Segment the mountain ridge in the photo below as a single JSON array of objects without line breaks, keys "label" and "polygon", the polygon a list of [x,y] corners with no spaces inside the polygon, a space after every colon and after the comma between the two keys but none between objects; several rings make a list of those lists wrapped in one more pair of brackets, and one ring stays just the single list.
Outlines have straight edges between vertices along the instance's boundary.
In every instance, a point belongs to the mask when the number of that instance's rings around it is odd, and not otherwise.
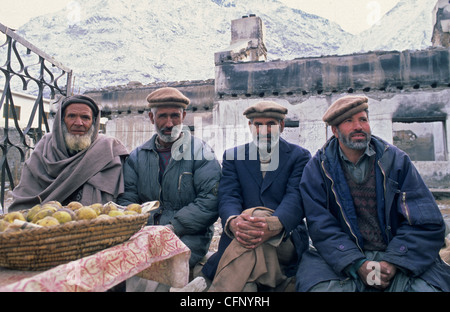
[{"label": "mountain ridge", "polygon": [[[186,0],[182,2],[175,0],[154,0],[150,3],[133,0],[78,0],[78,7],[34,18],[17,30],[18,34],[74,71],[75,89],[82,91],[117,85],[125,85],[131,81],[138,81],[144,84],[168,81],[203,80],[214,78],[214,53],[226,49],[231,39],[230,29],[231,21],[252,13],[261,18],[265,26],[265,42],[268,52],[268,61],[365,52],[370,50],[423,49],[427,39],[431,47],[431,12],[436,0],[402,0],[382,18],[379,24],[359,35],[353,35],[345,31],[337,24],[324,18],[296,9],[291,8],[276,0]],[[412,14],[416,20],[408,22],[408,14]],[[407,21],[396,26],[393,20]],[[427,19],[425,11],[430,12]]]}]

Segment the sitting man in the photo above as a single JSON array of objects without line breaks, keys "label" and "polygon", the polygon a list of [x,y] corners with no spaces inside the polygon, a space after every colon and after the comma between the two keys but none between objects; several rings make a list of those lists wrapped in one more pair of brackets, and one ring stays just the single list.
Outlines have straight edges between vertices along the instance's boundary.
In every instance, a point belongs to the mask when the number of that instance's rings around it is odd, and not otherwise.
[{"label": "sitting man", "polygon": [[287,112],[286,108],[274,102],[264,101],[246,109],[244,114],[249,120],[249,124],[253,138],[253,142],[225,151],[223,158],[222,178],[219,188],[219,213],[224,229],[219,243],[218,252],[211,256],[201,272],[209,280],[213,280],[209,291],[234,291],[283,290],[292,275],[292,266],[296,269],[297,255],[292,240],[307,242],[306,231],[298,224],[303,224],[303,212],[300,206],[301,202],[298,186],[304,167],[310,158],[310,153],[302,147],[290,143],[279,137],[284,128],[284,119]]},{"label": "sitting man", "polygon": [[118,196],[124,190],[122,166],[124,159],[128,154],[126,147],[118,139],[99,134],[100,120],[100,111],[93,99],[83,95],[76,95],[64,98],[56,114],[52,128],[52,132],[45,134],[36,145],[34,150],[22,169],[20,182],[12,191],[13,201],[8,210],[13,211],[28,209],[37,204],[55,200],[65,205],[72,201],[77,201],[85,205],[115,201]]},{"label": "sitting man", "polygon": [[204,257],[208,250],[213,234],[213,224],[218,219],[217,202],[217,190],[221,174],[220,165],[211,149],[201,140],[191,135],[188,128],[183,129],[183,123],[190,100],[177,89],[168,87],[155,90],[146,97],[150,108],[149,117],[157,133],[146,142],[132,151],[124,166],[125,184],[125,192],[119,197],[118,204],[142,203],[158,200],[160,204],[159,210],[149,219],[149,224],[169,226],[191,251],[189,265],[191,270]]},{"label": "sitting man", "polygon": [[450,291],[450,267],[444,264],[439,257],[439,251],[444,243],[445,224],[433,197],[407,155],[396,147],[371,134],[368,113],[368,99],[363,96],[346,96],[335,101],[324,114],[323,120],[330,125],[334,135],[316,154],[304,169],[300,187],[309,233],[314,247],[303,254],[297,273],[297,291]]}]

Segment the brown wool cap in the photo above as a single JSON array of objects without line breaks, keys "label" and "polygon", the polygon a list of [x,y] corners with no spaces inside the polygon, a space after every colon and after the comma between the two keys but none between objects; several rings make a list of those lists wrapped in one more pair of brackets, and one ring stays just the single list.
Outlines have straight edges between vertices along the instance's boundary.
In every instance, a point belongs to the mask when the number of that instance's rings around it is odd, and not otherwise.
[{"label": "brown wool cap", "polygon": [[151,108],[153,107],[170,106],[180,107],[184,109],[190,104],[190,100],[185,96],[178,90],[174,88],[170,87],[164,87],[154,91],[150,93],[147,97],[148,106]]},{"label": "brown wool cap", "polygon": [[329,108],[328,108],[323,117],[323,121],[332,126],[336,126],[338,125],[347,118],[364,110],[368,108],[368,98],[364,96],[345,96],[335,101]]},{"label": "brown wool cap", "polygon": [[284,119],[288,111],[286,108],[275,102],[271,101],[262,101],[249,107],[245,110],[243,114],[249,119],[261,117],[268,118]]}]

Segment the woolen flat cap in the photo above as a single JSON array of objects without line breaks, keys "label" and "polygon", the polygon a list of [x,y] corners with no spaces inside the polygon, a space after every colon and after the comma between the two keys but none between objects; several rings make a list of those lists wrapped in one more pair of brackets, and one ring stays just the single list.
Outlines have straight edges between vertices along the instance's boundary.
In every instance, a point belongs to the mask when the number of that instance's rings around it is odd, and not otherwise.
[{"label": "woolen flat cap", "polygon": [[151,109],[152,107],[171,106],[180,107],[184,109],[190,104],[190,100],[178,90],[172,87],[164,87],[151,92],[147,97],[147,102],[150,104],[148,105]]},{"label": "woolen flat cap", "polygon": [[275,102],[271,101],[263,101],[255,104],[249,107],[245,110],[243,114],[249,119],[261,117],[265,118],[269,118],[284,119],[288,111],[285,107]]},{"label": "woolen flat cap", "polygon": [[85,104],[89,106],[93,112],[93,118],[97,117],[99,110],[97,103],[91,98],[87,96],[83,95],[73,95],[64,99],[61,105],[62,112],[62,116],[64,116],[64,111],[69,105],[74,104]]},{"label": "woolen flat cap", "polygon": [[334,126],[338,125],[347,118],[352,116],[368,108],[368,98],[364,96],[345,96],[335,101],[329,108],[328,108],[323,117],[323,121],[329,125]]}]

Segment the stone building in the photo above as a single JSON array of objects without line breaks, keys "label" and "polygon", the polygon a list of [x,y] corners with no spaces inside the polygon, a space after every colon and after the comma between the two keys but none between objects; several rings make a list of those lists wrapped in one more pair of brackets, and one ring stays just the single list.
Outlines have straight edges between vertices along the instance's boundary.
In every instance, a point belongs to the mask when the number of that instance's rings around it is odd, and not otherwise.
[{"label": "stone building", "polygon": [[287,124],[283,137],[306,148],[313,153],[322,146],[331,133],[322,120],[322,116],[331,103],[343,95],[352,94],[364,94],[369,98],[372,133],[408,152],[429,187],[444,189],[450,188],[450,51],[448,43],[449,26],[447,22],[450,5],[439,0],[435,9],[436,15],[432,48],[416,51],[377,51],[348,55],[300,58],[287,61],[267,61],[263,22],[259,17],[251,15],[232,21],[230,46],[222,51],[215,52],[215,79],[202,81],[171,82],[147,85],[134,82],[124,86],[90,91],[86,93],[97,99],[102,107],[102,116],[109,118],[105,125],[105,132],[122,140],[130,150],[146,141],[154,132],[149,119],[145,99],[150,92],[162,86],[174,86],[191,98],[186,123],[194,134],[201,137],[211,145],[220,159],[225,149],[251,140],[246,118],[242,114],[245,108],[261,100],[273,100],[288,108]]},{"label": "stone building", "polygon": [[438,1],[433,11],[433,34],[432,38],[433,46],[450,47],[450,1],[446,0],[438,0]]}]

